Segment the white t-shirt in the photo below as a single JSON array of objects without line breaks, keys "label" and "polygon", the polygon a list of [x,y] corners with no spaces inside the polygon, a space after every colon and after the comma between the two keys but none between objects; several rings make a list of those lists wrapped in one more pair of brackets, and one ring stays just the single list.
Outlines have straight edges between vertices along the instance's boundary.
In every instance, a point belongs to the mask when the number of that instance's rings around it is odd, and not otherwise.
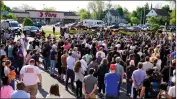
[{"label": "white t-shirt", "polygon": [[69,34],[67,33],[65,33],[64,36],[65,38],[69,38]]},{"label": "white t-shirt", "polygon": [[98,57],[98,53],[101,53],[101,58],[105,58],[106,57],[104,52],[102,51],[98,51],[96,54],[96,59]]},{"label": "white t-shirt", "polygon": [[6,52],[5,51],[1,49],[0,52],[0,56],[5,55],[6,55]]},{"label": "white t-shirt", "polygon": [[176,86],[173,86],[169,88],[168,95],[172,97],[176,97],[176,89],[175,91],[176,87],[175,89]]},{"label": "white t-shirt", "polygon": [[8,75],[10,71],[10,67],[9,69],[6,65],[4,68],[4,72],[5,76],[9,76]]},{"label": "white t-shirt", "polygon": [[81,62],[81,66],[84,71],[87,71],[88,65],[87,67],[87,62],[83,59],[81,59],[80,62]]},{"label": "white t-shirt", "polygon": [[38,76],[38,74],[42,73],[41,72],[39,68],[35,66],[31,65],[25,65],[27,66],[23,66],[20,72],[20,74],[23,74],[23,78],[21,79],[23,79],[23,83],[27,86],[37,84]]},{"label": "white t-shirt", "polygon": [[153,64],[149,62],[144,62],[143,65],[143,70],[146,72],[147,69],[151,68],[152,69],[153,68]]}]

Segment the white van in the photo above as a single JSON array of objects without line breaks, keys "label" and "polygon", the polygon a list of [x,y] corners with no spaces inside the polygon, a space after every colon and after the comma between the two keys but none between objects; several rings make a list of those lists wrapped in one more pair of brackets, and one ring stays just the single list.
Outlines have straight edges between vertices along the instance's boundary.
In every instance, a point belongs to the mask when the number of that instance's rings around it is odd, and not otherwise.
[{"label": "white van", "polygon": [[4,29],[13,30],[17,30],[21,31],[21,27],[19,23],[17,21],[11,20],[7,19],[9,20],[5,20],[1,21],[1,27]]},{"label": "white van", "polygon": [[83,25],[90,28],[94,27],[98,27],[102,28],[105,27],[105,23],[101,20],[95,20],[91,19],[88,19],[84,20],[81,22],[82,24]]}]

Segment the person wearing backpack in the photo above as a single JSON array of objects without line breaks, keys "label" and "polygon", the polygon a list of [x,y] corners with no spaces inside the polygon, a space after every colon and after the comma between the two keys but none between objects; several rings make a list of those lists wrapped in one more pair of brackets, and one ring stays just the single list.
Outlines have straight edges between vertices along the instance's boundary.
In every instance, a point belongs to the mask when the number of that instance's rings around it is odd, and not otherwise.
[{"label": "person wearing backpack", "polygon": [[140,93],[140,99],[144,97],[145,98],[156,98],[157,97],[159,92],[160,92],[160,82],[157,80],[156,80],[154,76],[156,75],[153,74],[154,70],[152,69],[148,69],[146,70],[147,78],[143,81],[143,85]]}]

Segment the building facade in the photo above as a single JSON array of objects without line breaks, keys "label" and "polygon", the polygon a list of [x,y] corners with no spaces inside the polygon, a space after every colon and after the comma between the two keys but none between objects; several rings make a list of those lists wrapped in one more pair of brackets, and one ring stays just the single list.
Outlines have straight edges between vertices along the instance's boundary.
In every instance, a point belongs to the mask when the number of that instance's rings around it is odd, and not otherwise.
[{"label": "building facade", "polygon": [[107,25],[117,24],[122,23],[127,23],[127,22],[124,17],[119,15],[119,14],[116,10],[112,9],[113,10],[109,10],[105,16],[104,20],[105,22],[106,24],[107,22]]},{"label": "building facade", "polygon": [[60,22],[64,24],[72,23],[74,22],[78,22],[80,19],[80,17],[73,12],[56,11],[50,11],[34,10],[27,10],[23,12],[15,11],[12,12],[12,13],[17,16],[19,22],[21,23],[25,17],[31,18],[33,21],[42,22],[49,24],[53,24],[59,22]]}]

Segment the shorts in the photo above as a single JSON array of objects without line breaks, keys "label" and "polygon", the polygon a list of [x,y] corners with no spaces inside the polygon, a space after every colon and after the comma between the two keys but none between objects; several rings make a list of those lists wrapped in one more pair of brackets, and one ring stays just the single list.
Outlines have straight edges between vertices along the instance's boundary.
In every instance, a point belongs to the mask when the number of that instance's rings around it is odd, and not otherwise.
[{"label": "shorts", "polygon": [[30,93],[31,97],[35,97],[37,94],[38,89],[38,85],[37,84],[33,85],[25,86],[25,91],[28,93]]},{"label": "shorts", "polygon": [[60,67],[62,68],[62,74],[66,74],[66,69],[68,68],[64,67]]}]

